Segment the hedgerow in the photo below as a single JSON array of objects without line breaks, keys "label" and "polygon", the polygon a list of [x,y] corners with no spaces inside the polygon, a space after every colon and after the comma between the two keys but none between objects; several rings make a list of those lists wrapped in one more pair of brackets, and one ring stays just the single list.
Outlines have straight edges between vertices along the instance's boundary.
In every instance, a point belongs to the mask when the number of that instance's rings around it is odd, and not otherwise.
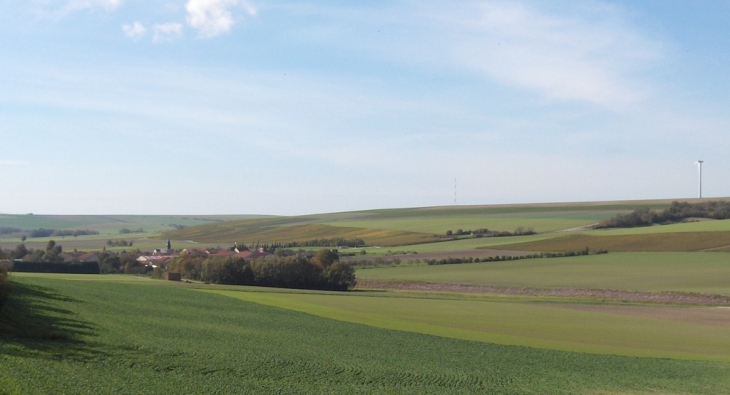
[{"label": "hedgerow", "polygon": [[[552,258],[569,257],[605,254],[609,251],[602,249],[591,251],[587,246],[584,250],[577,251],[557,252],[539,253],[523,255],[509,255],[481,257],[448,258],[438,259],[417,259],[413,260],[409,259],[404,261],[411,264],[441,265],[454,264],[475,263],[486,262],[499,262],[529,259]],[[358,267],[369,267],[392,266],[400,264],[403,262],[400,258],[390,259],[377,258],[373,260],[351,260],[347,262],[351,265]]]}]

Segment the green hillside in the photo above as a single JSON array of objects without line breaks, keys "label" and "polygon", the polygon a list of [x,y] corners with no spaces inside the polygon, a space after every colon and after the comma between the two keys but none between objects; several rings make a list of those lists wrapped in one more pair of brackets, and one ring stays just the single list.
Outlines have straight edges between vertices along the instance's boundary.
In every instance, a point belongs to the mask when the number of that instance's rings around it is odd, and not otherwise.
[{"label": "green hillside", "polygon": [[449,230],[487,228],[502,231],[512,231],[517,227],[532,228],[539,232],[550,232],[592,224],[618,213],[627,212],[636,207],[667,208],[671,201],[645,201],[641,202],[607,202],[469,206],[453,206],[375,210],[282,217],[274,217],[210,223],[184,229],[164,231],[158,237],[159,239],[188,240],[204,243],[230,243],[234,241],[246,243],[284,241],[303,241],[318,238],[339,238],[361,237],[370,245],[396,246],[439,240],[432,235],[443,235]]}]

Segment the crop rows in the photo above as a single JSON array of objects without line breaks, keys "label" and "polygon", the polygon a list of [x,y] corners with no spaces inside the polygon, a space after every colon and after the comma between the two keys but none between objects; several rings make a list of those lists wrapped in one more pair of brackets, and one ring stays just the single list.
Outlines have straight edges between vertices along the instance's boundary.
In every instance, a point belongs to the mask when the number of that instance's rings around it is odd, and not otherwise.
[{"label": "crop rows", "polygon": [[615,392],[644,391],[698,393],[726,393],[730,387],[730,364],[593,355],[478,343],[367,327],[244,302],[232,298],[175,287],[152,284],[56,280],[45,278],[18,277],[21,298],[58,330],[66,331],[70,337],[65,342],[0,336],[0,383],[25,394],[113,393],[117,394],[188,393],[226,394],[233,393],[491,393],[497,394]]}]

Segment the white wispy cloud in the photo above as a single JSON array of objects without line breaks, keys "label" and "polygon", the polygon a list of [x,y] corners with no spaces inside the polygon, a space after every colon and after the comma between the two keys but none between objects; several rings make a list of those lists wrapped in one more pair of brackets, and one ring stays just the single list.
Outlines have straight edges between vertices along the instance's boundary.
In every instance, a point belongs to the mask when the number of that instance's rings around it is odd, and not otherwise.
[{"label": "white wispy cloud", "polygon": [[21,160],[0,160],[0,166],[18,166],[27,165],[28,163],[27,161]]},{"label": "white wispy cloud", "polygon": [[189,0],[186,5],[187,15],[187,23],[192,27],[198,30],[200,37],[214,37],[229,32],[235,23],[234,17],[231,11],[231,7],[237,6],[241,5],[250,16],[255,16],[257,12],[256,8],[250,2],[235,0]]},{"label": "white wispy cloud", "polygon": [[[299,39],[352,48],[358,47],[389,60],[425,69],[429,68],[467,70],[488,80],[536,94],[540,98],[548,101],[586,103],[609,109],[630,108],[652,94],[654,90],[646,74],[664,58],[665,45],[656,40],[619,7],[598,1],[580,2],[574,6],[541,2],[492,0],[488,1],[435,1],[396,3],[365,12],[346,8],[289,6],[290,12],[313,14],[325,21],[319,28],[297,33]],[[375,41],[373,32],[379,32]]]},{"label": "white wispy cloud", "polygon": [[147,30],[143,24],[137,21],[132,24],[123,24],[122,29],[127,36],[133,39],[138,39],[145,34]]},{"label": "white wispy cloud", "polygon": [[428,17],[451,38],[447,50],[453,62],[486,75],[503,83],[539,92],[546,98],[554,100],[582,101],[610,107],[622,107],[631,105],[646,96],[648,89],[633,79],[634,73],[640,73],[644,66],[661,57],[662,45],[647,37],[625,20],[620,11],[599,3],[593,3],[567,15],[558,16],[524,4],[509,2],[480,2],[448,13],[431,11]]},{"label": "white wispy cloud", "polygon": [[108,11],[113,11],[120,7],[126,0],[69,0],[59,1],[47,1],[45,6],[56,11],[53,11],[56,15],[61,16],[75,12],[89,9],[102,8]]},{"label": "white wispy cloud", "polygon": [[153,25],[153,42],[157,43],[166,42],[171,42],[176,40],[182,37],[183,33],[183,28],[182,24],[178,23],[170,22],[171,23],[157,24]]}]

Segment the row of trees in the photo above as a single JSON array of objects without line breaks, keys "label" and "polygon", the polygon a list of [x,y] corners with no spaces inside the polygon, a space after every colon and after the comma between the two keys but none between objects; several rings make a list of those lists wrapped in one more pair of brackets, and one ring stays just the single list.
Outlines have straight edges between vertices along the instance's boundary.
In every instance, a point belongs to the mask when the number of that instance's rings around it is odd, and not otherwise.
[{"label": "row of trees", "polygon": [[87,235],[97,235],[100,233],[98,231],[88,230],[89,229],[81,230],[59,230],[39,228],[39,229],[32,230],[27,232],[27,236],[35,238],[46,237],[57,237],[74,236],[72,237]]},{"label": "row of trees", "polygon": [[110,247],[115,247],[122,246],[124,247],[133,245],[133,241],[121,240],[113,240],[109,239],[108,241],[107,239],[106,245]]},{"label": "row of trees", "polygon": [[140,228],[132,230],[127,228],[124,228],[120,229],[119,233],[121,234],[140,233],[144,233],[143,227],[142,229],[140,226]]},{"label": "row of trees", "polygon": [[730,202],[726,201],[712,201],[697,203],[680,202],[674,201],[668,209],[662,210],[653,210],[649,208],[643,208],[635,210],[628,214],[619,214],[613,217],[603,221],[593,227],[597,229],[604,228],[615,228],[645,226],[656,224],[662,224],[680,222],[688,218],[730,219]]},{"label": "row of trees", "polygon": [[237,244],[246,247],[252,250],[256,250],[262,248],[266,251],[274,251],[277,249],[283,249],[307,247],[357,247],[365,245],[364,240],[359,238],[348,239],[344,238],[322,238],[303,241],[283,242],[266,243],[242,244]]},{"label": "row of trees", "polygon": [[513,232],[505,231],[498,231],[492,230],[485,228],[481,228],[473,230],[467,230],[459,229],[455,232],[448,230],[445,234],[446,236],[450,236],[473,235],[477,237],[502,237],[513,236],[532,235],[537,233],[531,228],[517,227]]},{"label": "row of trees", "polygon": [[591,251],[587,246],[585,249],[577,251],[556,252],[548,253],[539,253],[515,256],[499,256],[452,258],[434,259],[417,259],[413,260],[409,259],[404,261],[398,258],[392,259],[386,259],[379,257],[373,260],[349,260],[348,263],[353,266],[360,267],[369,267],[396,266],[404,262],[411,264],[443,265],[452,264],[477,263],[484,262],[500,262],[527,259],[529,259],[568,257],[604,254],[609,252],[604,249]]},{"label": "row of trees", "polygon": [[480,258],[449,258],[438,260],[426,260],[427,265],[461,264],[463,263],[486,262],[498,262],[529,259],[568,257],[604,254],[608,253],[608,251],[603,249],[592,251],[587,247],[583,250],[577,251],[558,252],[550,253],[540,253],[515,256],[492,256]]},{"label": "row of trees", "polygon": [[271,256],[248,261],[242,258],[222,257],[210,257],[190,254],[173,259],[168,267],[169,271],[181,273],[183,277],[194,280],[220,284],[245,285],[305,289],[312,289],[345,291],[355,286],[356,282],[354,270],[351,266],[340,262],[337,251],[321,250],[311,257],[299,254],[288,256]]},{"label": "row of trees", "polygon": [[[152,269],[140,263],[135,259],[141,254],[139,250],[126,252],[116,253],[105,251],[99,253],[98,258],[99,269],[102,274],[148,274]],[[44,249],[29,249],[22,243],[17,245],[15,249],[4,251],[0,248],[0,259],[6,259],[13,260],[20,259],[25,262],[46,263],[64,263],[64,258],[60,255],[63,251],[62,246],[58,245],[54,240],[50,240]],[[78,262],[71,261],[67,264],[73,264]]]},{"label": "row of trees", "polygon": [[5,234],[22,233],[22,239],[24,242],[27,237],[41,238],[39,237],[60,237],[71,236],[96,235],[100,232],[86,229],[84,230],[76,229],[78,230],[59,230],[39,228],[39,229],[25,231],[19,228],[5,227],[0,227],[0,234]]},{"label": "row of trees", "polygon": [[63,259],[60,255],[63,251],[61,246],[56,244],[54,240],[50,240],[44,249],[36,249],[38,250],[29,249],[23,244],[18,244],[15,249],[6,251],[0,250],[0,259],[9,259],[11,260],[20,259],[31,262],[47,262],[51,263],[56,262],[63,262]]}]

